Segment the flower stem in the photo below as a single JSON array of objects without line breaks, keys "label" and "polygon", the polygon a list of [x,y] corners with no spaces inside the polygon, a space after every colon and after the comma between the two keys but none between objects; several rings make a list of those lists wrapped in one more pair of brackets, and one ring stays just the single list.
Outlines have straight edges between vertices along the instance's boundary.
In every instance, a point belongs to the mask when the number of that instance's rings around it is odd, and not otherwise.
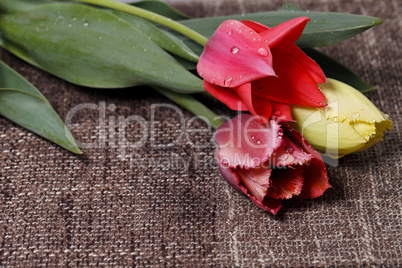
[{"label": "flower stem", "polygon": [[194,114],[204,121],[209,125],[215,129],[216,129],[225,122],[222,119],[212,111],[200,102],[189,94],[184,94],[178,93],[161,87],[153,86],[151,87],[158,92],[176,103]]},{"label": "flower stem", "polygon": [[153,12],[127,4],[113,1],[111,0],[76,0],[74,1],[90,4],[104,7],[125,12],[160,24],[165,26],[182,34],[188,37],[204,47],[208,39],[204,36],[193,30],[179,23],[168,18]]}]

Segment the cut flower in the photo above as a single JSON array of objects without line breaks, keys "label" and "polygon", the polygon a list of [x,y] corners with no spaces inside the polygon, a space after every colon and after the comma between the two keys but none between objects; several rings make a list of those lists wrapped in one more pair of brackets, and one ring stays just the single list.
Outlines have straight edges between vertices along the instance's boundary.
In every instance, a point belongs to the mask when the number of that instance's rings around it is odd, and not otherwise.
[{"label": "cut flower", "polygon": [[315,108],[296,106],[292,106],[291,111],[295,120],[292,124],[296,129],[300,131],[313,147],[320,151],[334,158],[338,158],[350,153],[362,151],[367,149],[382,140],[385,131],[392,128],[392,123],[388,116],[380,111],[367,97],[352,87],[339,81],[332,79],[328,79],[328,83],[320,85],[323,93],[326,96],[328,104],[325,108]]},{"label": "cut flower", "polygon": [[227,183],[237,190],[245,194],[259,207],[275,215],[281,207],[281,199],[288,199],[294,196],[302,198],[314,198],[320,196],[330,187],[324,162],[319,155],[298,132],[292,129],[287,123],[271,120],[262,126],[252,115],[241,114],[221,125],[214,134],[218,147],[215,152],[215,157],[220,171]]},{"label": "cut flower", "polygon": [[326,82],[325,75],[319,66],[302,51],[294,43],[300,36],[306,24],[310,19],[306,17],[300,17],[288,21],[272,28],[250,21],[242,21],[228,20],[222,23],[208,41],[197,65],[197,71],[204,80],[204,88],[212,95],[234,110],[244,111],[248,110],[261,123],[267,122],[272,116],[286,120],[292,120],[289,104],[317,107],[325,106],[325,98],[316,84]]}]

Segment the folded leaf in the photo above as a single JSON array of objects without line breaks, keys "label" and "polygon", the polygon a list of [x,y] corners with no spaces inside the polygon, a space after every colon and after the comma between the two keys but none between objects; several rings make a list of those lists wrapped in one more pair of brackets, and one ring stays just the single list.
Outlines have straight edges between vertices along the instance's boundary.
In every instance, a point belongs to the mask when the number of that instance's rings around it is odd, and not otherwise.
[{"label": "folded leaf", "polygon": [[187,19],[191,18],[187,16],[177,10],[167,3],[159,0],[143,0],[145,1],[134,2],[130,4],[146,10],[151,11],[169,18],[173,20],[180,20]]},{"label": "folded leaf", "polygon": [[361,92],[364,93],[375,90],[375,87],[367,83],[363,80],[355,73],[348,68],[327,55],[314,49],[310,48],[304,48],[303,51],[310,57],[318,63],[323,70],[326,76],[343,82],[355,88]]},{"label": "folded leaf", "polygon": [[[169,52],[176,55],[181,57],[189,61],[198,62],[199,57],[189,47],[180,40],[173,35],[166,31],[160,29],[151,23],[147,21],[126,13],[119,11],[111,11],[112,13],[128,23],[146,35],[156,44],[160,47]],[[158,1],[150,1],[153,2],[160,2]]]},{"label": "folded leaf", "polygon": [[[205,36],[210,37],[222,22],[229,19],[240,20],[250,20],[258,22],[268,26],[273,27],[288,20],[299,17],[308,17],[312,20],[306,26],[301,37],[297,40],[296,44],[300,47],[316,47],[327,46],[342,41],[360,33],[374,26],[381,24],[382,20],[372,17],[342,13],[328,12],[309,12],[298,10],[290,7],[290,9],[283,9],[279,11],[262,12],[239,15],[235,15],[207,18],[203,18],[184,20],[178,21]],[[184,40],[195,53],[201,53],[203,48],[182,35],[180,38]]]},{"label": "folded leaf", "polygon": [[45,138],[50,140],[72,152],[80,154],[81,152],[77,146],[71,134],[58,115],[44,96],[39,91],[20,75],[14,71],[0,60],[0,114],[21,126]]},{"label": "folded leaf", "polygon": [[26,61],[59,77],[76,84],[90,87],[105,88],[117,88],[130,87],[138,85],[159,85],[178,92],[188,93],[203,92],[202,80],[198,78],[187,70],[170,55],[153,42],[139,29],[108,12],[81,4],[45,4],[26,12],[22,12],[0,16],[1,39],[0,41],[2,46]]}]

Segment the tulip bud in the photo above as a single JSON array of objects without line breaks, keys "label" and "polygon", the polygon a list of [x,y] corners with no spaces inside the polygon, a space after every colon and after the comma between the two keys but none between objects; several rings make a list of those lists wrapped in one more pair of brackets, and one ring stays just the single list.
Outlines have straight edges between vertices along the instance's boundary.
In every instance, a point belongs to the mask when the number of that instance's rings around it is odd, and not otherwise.
[{"label": "tulip bud", "polygon": [[292,106],[291,109],[293,118],[296,122],[291,125],[300,132],[315,149],[333,158],[338,158],[350,153],[362,151],[367,149],[382,140],[384,135],[384,131],[392,129],[392,123],[388,116],[380,111],[370,100],[361,93],[348,85],[333,79],[328,79],[328,83],[319,85],[327,101],[328,106],[315,108],[314,107]]}]

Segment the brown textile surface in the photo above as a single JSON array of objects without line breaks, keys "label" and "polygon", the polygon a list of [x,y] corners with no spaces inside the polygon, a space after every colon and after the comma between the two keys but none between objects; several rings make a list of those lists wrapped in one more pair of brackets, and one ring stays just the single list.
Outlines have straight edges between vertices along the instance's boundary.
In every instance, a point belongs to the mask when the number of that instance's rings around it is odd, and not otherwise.
[{"label": "brown textile surface", "polygon": [[[394,0],[381,1],[373,0],[352,1],[348,0],[292,1],[309,11],[334,11],[375,16],[383,19],[384,24],[351,39],[323,50],[351,68],[379,90],[366,94],[380,109],[389,114],[394,123],[394,129],[385,136],[384,141],[367,151],[342,158],[337,167],[327,166],[332,186],[322,197],[314,200],[289,200],[276,217],[257,208],[244,196],[227,186],[212,162],[213,148],[211,133],[204,124],[197,121],[191,122],[192,114],[179,108],[151,106],[155,104],[174,104],[161,96],[138,87],[139,95],[133,90],[93,90],[72,85],[39,70],[2,51],[1,58],[42,91],[63,119],[67,117],[69,111],[78,105],[95,104],[99,108],[79,110],[73,117],[72,131],[77,140],[87,145],[82,156],[77,156],[0,117],[0,266],[87,266],[94,265],[117,266],[284,266],[379,266],[394,267],[402,265],[401,224],[401,121],[400,109],[402,105],[401,90],[402,56],[400,52],[401,36],[401,2]],[[175,6],[187,14],[199,17],[278,9],[283,3],[278,0],[240,0],[234,1],[211,0],[190,2],[175,2]],[[180,115],[177,110],[182,111],[185,119],[198,132],[182,137]],[[147,120],[129,123],[124,134],[118,124],[119,120],[125,120],[130,116],[137,116]],[[213,106],[218,114],[229,114],[229,110],[217,102]],[[148,133],[145,145],[135,148],[129,146],[141,140]],[[99,111],[105,110],[105,120],[99,120]],[[194,144],[204,145],[196,149]]]}]

